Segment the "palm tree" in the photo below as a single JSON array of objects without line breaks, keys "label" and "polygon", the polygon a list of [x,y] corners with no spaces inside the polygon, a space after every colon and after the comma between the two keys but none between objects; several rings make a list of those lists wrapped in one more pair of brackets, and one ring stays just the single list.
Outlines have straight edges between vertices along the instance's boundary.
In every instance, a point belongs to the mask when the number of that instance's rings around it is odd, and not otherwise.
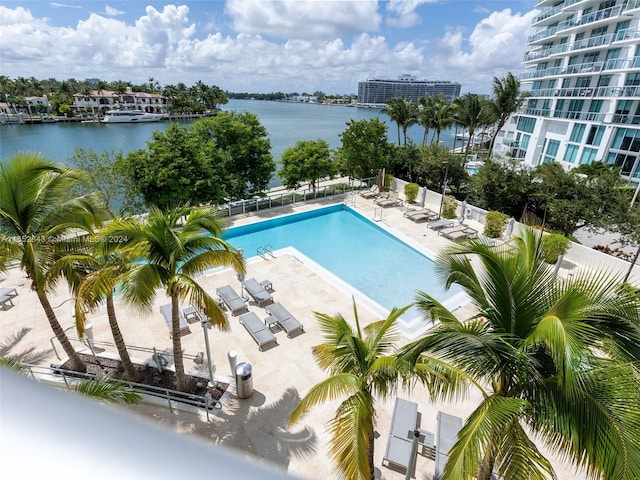
[{"label": "palm tree", "polygon": [[400,132],[401,128],[403,133],[404,145],[407,145],[407,129],[412,125],[416,124],[418,120],[418,113],[416,105],[414,103],[403,98],[397,98],[390,99],[387,106],[381,111],[386,114],[397,124],[398,132],[398,145],[401,145]]},{"label": "palm tree", "polygon": [[424,127],[424,132],[423,137],[422,146],[425,146],[427,142],[429,130],[433,127],[434,103],[434,97],[429,95],[422,97],[418,100],[418,123]]},{"label": "palm tree", "polygon": [[362,330],[354,300],[355,331],[340,314],[332,316],[315,312],[315,316],[324,334],[325,342],[312,348],[312,352],[319,367],[330,372],[329,378],[312,387],[291,414],[290,419],[291,425],[318,404],[342,397],[346,397],[337,409],[335,417],[329,424],[332,457],[344,479],[374,479],[374,464],[375,395],[386,396],[396,385],[397,376],[393,354],[397,337],[395,321],[408,307],[393,310],[387,319],[372,323]]},{"label": "palm tree", "polygon": [[61,275],[70,280],[70,289],[74,292],[76,329],[80,337],[84,336],[87,313],[99,306],[104,302],[106,306],[108,321],[114,342],[123,366],[126,378],[134,382],[138,380],[138,375],[129,356],[124,339],[117,320],[114,303],[114,294],[118,281],[126,272],[133,261],[120,252],[115,251],[114,246],[111,242],[101,241],[94,244],[93,249],[77,250],[64,254],[55,264],[55,268],[59,269]]},{"label": "palm tree", "polygon": [[[457,283],[466,289],[478,314],[462,322],[432,297],[420,292],[417,298],[418,309],[440,323],[425,336],[403,348],[399,356],[408,363],[419,367],[444,362],[465,372],[484,396],[482,401],[467,419],[449,456],[442,479],[476,478],[488,480],[496,470],[501,478],[536,479],[555,478],[552,466],[534,443],[534,439],[586,470],[592,479],[640,479],[640,410],[640,303],[633,293],[622,289],[618,279],[604,273],[575,273],[571,279],[560,278],[543,259],[541,236],[530,229],[505,247],[492,247],[478,240],[454,247],[439,256],[440,274],[447,286]],[[472,261],[479,261],[480,269],[472,267]]]},{"label": "palm tree", "polygon": [[465,150],[465,152],[469,152],[472,140],[475,134],[475,130],[481,123],[483,116],[483,112],[482,103],[478,95],[469,93],[464,95],[459,103],[459,118],[464,126],[467,130],[469,136]]},{"label": "palm tree", "polygon": [[[50,163],[39,154],[31,153],[18,153],[0,166],[0,260],[18,259],[22,268],[32,283],[32,288],[36,293],[54,333],[70,360],[74,369],[84,372],[86,367],[73,348],[57,319],[56,315],[47,297],[47,293],[56,285],[59,277],[50,273],[54,248],[65,248],[67,234],[80,232],[91,233],[107,216],[92,196],[73,197],[70,192],[81,179],[79,172]],[[77,236],[69,243],[81,245],[82,237]],[[0,265],[1,272],[7,265]]]},{"label": "palm tree", "polygon": [[511,73],[501,79],[494,77],[493,82],[493,100],[490,105],[497,119],[497,125],[492,137],[489,149],[489,156],[493,150],[495,140],[499,132],[503,127],[510,115],[516,112],[521,103],[520,96],[520,81]]},{"label": "palm tree", "polygon": [[[213,325],[224,331],[229,328],[226,317],[215,300],[193,279],[208,269],[219,266],[233,266],[240,274],[245,272],[244,261],[241,254],[235,251],[232,246],[220,238],[223,229],[214,208],[195,208],[180,206],[163,210],[152,207],[144,223],[129,219],[116,219],[104,230],[104,235],[119,242],[115,249],[130,255],[137,256],[142,262],[131,265],[128,271],[119,278],[122,295],[130,304],[150,307],[155,297],[157,288],[163,287],[172,304],[172,337],[177,389],[183,391],[186,385],[180,335],[179,314],[179,301],[185,299],[202,310]],[[182,227],[177,229],[182,217],[187,217]]]},{"label": "palm tree", "polygon": [[432,109],[432,120],[431,125],[434,130],[434,134],[436,142],[439,143],[441,131],[448,128],[453,124],[454,120],[455,107],[441,95],[438,95],[433,98]]}]

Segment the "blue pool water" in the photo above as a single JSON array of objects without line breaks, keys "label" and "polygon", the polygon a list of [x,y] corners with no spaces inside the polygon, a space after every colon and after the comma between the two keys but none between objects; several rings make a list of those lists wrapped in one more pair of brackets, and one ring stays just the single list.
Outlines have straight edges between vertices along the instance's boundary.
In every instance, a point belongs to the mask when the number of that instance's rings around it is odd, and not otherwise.
[{"label": "blue pool water", "polygon": [[[286,247],[293,247],[388,310],[394,307],[402,307],[414,301],[416,290],[423,290],[442,302],[462,290],[457,286],[445,291],[434,275],[435,262],[354,211],[341,204],[312,211],[287,216],[263,222],[227,229],[224,238],[235,247],[243,249],[246,257],[255,256],[258,248],[270,244],[274,250]],[[417,316],[413,315],[405,315],[408,319]]]}]

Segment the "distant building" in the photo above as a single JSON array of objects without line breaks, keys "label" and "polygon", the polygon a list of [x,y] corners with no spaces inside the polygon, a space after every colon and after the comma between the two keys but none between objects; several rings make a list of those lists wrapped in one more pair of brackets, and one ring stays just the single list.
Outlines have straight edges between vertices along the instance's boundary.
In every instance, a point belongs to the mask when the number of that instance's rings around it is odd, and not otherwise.
[{"label": "distant building", "polygon": [[495,152],[519,159],[526,165],[534,166],[550,162],[558,162],[567,170],[583,164],[601,161],[621,167],[621,176],[634,186],[640,182],[640,0],[582,0],[540,0],[537,4],[538,14],[532,21],[535,32],[528,40],[523,63],[530,69],[519,77],[523,84],[531,84],[531,91],[523,106],[509,120],[496,139]]},{"label": "distant building", "polygon": [[411,75],[402,75],[397,80],[375,79],[369,79],[358,84],[358,104],[369,105],[383,105],[393,98],[403,98],[416,102],[420,97],[441,95],[451,101],[460,95],[461,87],[460,83],[445,81],[437,81],[419,80],[415,77]]},{"label": "distant building", "polygon": [[98,111],[103,113],[108,110],[121,108],[126,109],[139,109],[149,113],[166,113],[166,109],[168,102],[167,98],[161,95],[142,92],[134,92],[128,86],[126,92],[122,93],[106,90],[93,90],[87,94],[81,93],[77,93],[73,95],[74,101],[74,106],[77,110]]}]

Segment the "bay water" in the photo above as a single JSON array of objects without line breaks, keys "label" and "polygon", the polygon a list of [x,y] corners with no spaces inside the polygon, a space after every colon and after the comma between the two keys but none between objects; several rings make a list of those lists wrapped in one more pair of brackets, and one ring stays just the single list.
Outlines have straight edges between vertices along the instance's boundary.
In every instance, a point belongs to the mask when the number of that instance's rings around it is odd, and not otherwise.
[{"label": "bay water", "polygon": [[[146,147],[154,130],[165,130],[170,123],[163,121],[156,123],[128,124],[105,124],[66,122],[29,125],[0,124],[0,162],[21,151],[30,151],[42,153],[48,159],[65,164],[74,153],[75,146],[92,150],[98,153],[116,151],[125,154]],[[273,158],[278,164],[284,150],[295,145],[296,141],[324,139],[333,150],[340,146],[340,134],[345,131],[349,120],[366,120],[377,118],[388,125],[388,135],[390,142],[397,144],[397,126],[379,109],[286,102],[230,99],[227,104],[222,106],[223,110],[247,111],[256,115],[269,134]],[[409,140],[417,145],[421,145],[424,129],[419,126],[412,126],[408,131]],[[453,147],[453,131],[442,131],[440,138],[446,146]],[[270,184],[271,188],[282,184],[276,174]],[[191,122],[180,122],[185,126]]]}]

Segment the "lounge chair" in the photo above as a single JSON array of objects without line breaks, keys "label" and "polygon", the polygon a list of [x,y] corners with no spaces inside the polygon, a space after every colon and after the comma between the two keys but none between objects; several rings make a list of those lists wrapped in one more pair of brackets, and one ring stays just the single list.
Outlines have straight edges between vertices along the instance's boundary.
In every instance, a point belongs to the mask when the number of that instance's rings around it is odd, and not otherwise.
[{"label": "lounge chair", "polygon": [[405,217],[417,223],[418,222],[423,220],[432,221],[438,218],[438,214],[432,210],[425,208],[415,210],[411,210],[404,213],[404,217]]},{"label": "lounge chair", "polygon": [[456,442],[458,433],[462,427],[462,419],[458,417],[439,411],[437,417],[437,435],[435,467],[434,480],[438,480],[442,475],[446,463],[448,458],[448,454],[450,450]]},{"label": "lounge chair", "polygon": [[266,289],[263,285],[259,283],[253,278],[249,278],[244,281],[244,286],[246,290],[253,299],[257,304],[258,306],[262,306],[265,304],[273,302],[273,297]]},{"label": "lounge chair", "polygon": [[17,289],[13,287],[3,287],[5,288],[0,288],[0,297],[1,297],[5,296],[10,298],[14,298],[18,296]]},{"label": "lounge chair", "polygon": [[295,333],[300,333],[304,332],[304,326],[281,304],[276,302],[265,307],[265,308],[270,315],[275,318],[279,327],[287,333],[287,337],[291,338],[291,335]]},{"label": "lounge chair", "polygon": [[[172,304],[161,305],[160,309],[168,328],[171,336],[173,332],[172,321]],[[191,333],[190,332],[189,326],[182,312],[179,312],[179,317],[180,335]]]},{"label": "lounge chair", "polygon": [[216,292],[220,300],[226,307],[230,311],[233,316],[248,311],[248,308],[245,302],[236,292],[230,285],[225,285],[225,286],[217,288]]},{"label": "lounge chair", "polygon": [[400,204],[399,193],[391,191],[386,198],[382,198],[374,200],[375,204],[384,208],[395,206]]},{"label": "lounge chair", "polygon": [[460,225],[454,227],[439,229],[438,233],[453,241],[477,237],[478,231],[468,226]]},{"label": "lounge chair", "polygon": [[258,345],[260,351],[263,351],[264,347],[270,344],[277,345],[277,340],[275,336],[267,326],[265,326],[258,316],[253,312],[250,312],[240,315],[239,322],[242,324]]},{"label": "lounge chair", "polygon": [[366,199],[376,198],[380,194],[378,186],[374,184],[367,190],[363,190],[365,191],[360,192],[360,196],[361,196]]},{"label": "lounge chair", "polygon": [[410,463],[412,451],[412,441],[408,437],[408,433],[418,427],[418,404],[400,398],[396,398],[386,449],[383,459],[383,463],[392,464],[407,469]]},{"label": "lounge chair", "polygon": [[436,221],[428,223],[428,228],[429,228],[433,230],[439,230],[439,229],[452,227],[456,224],[451,220],[445,219],[441,219]]}]

